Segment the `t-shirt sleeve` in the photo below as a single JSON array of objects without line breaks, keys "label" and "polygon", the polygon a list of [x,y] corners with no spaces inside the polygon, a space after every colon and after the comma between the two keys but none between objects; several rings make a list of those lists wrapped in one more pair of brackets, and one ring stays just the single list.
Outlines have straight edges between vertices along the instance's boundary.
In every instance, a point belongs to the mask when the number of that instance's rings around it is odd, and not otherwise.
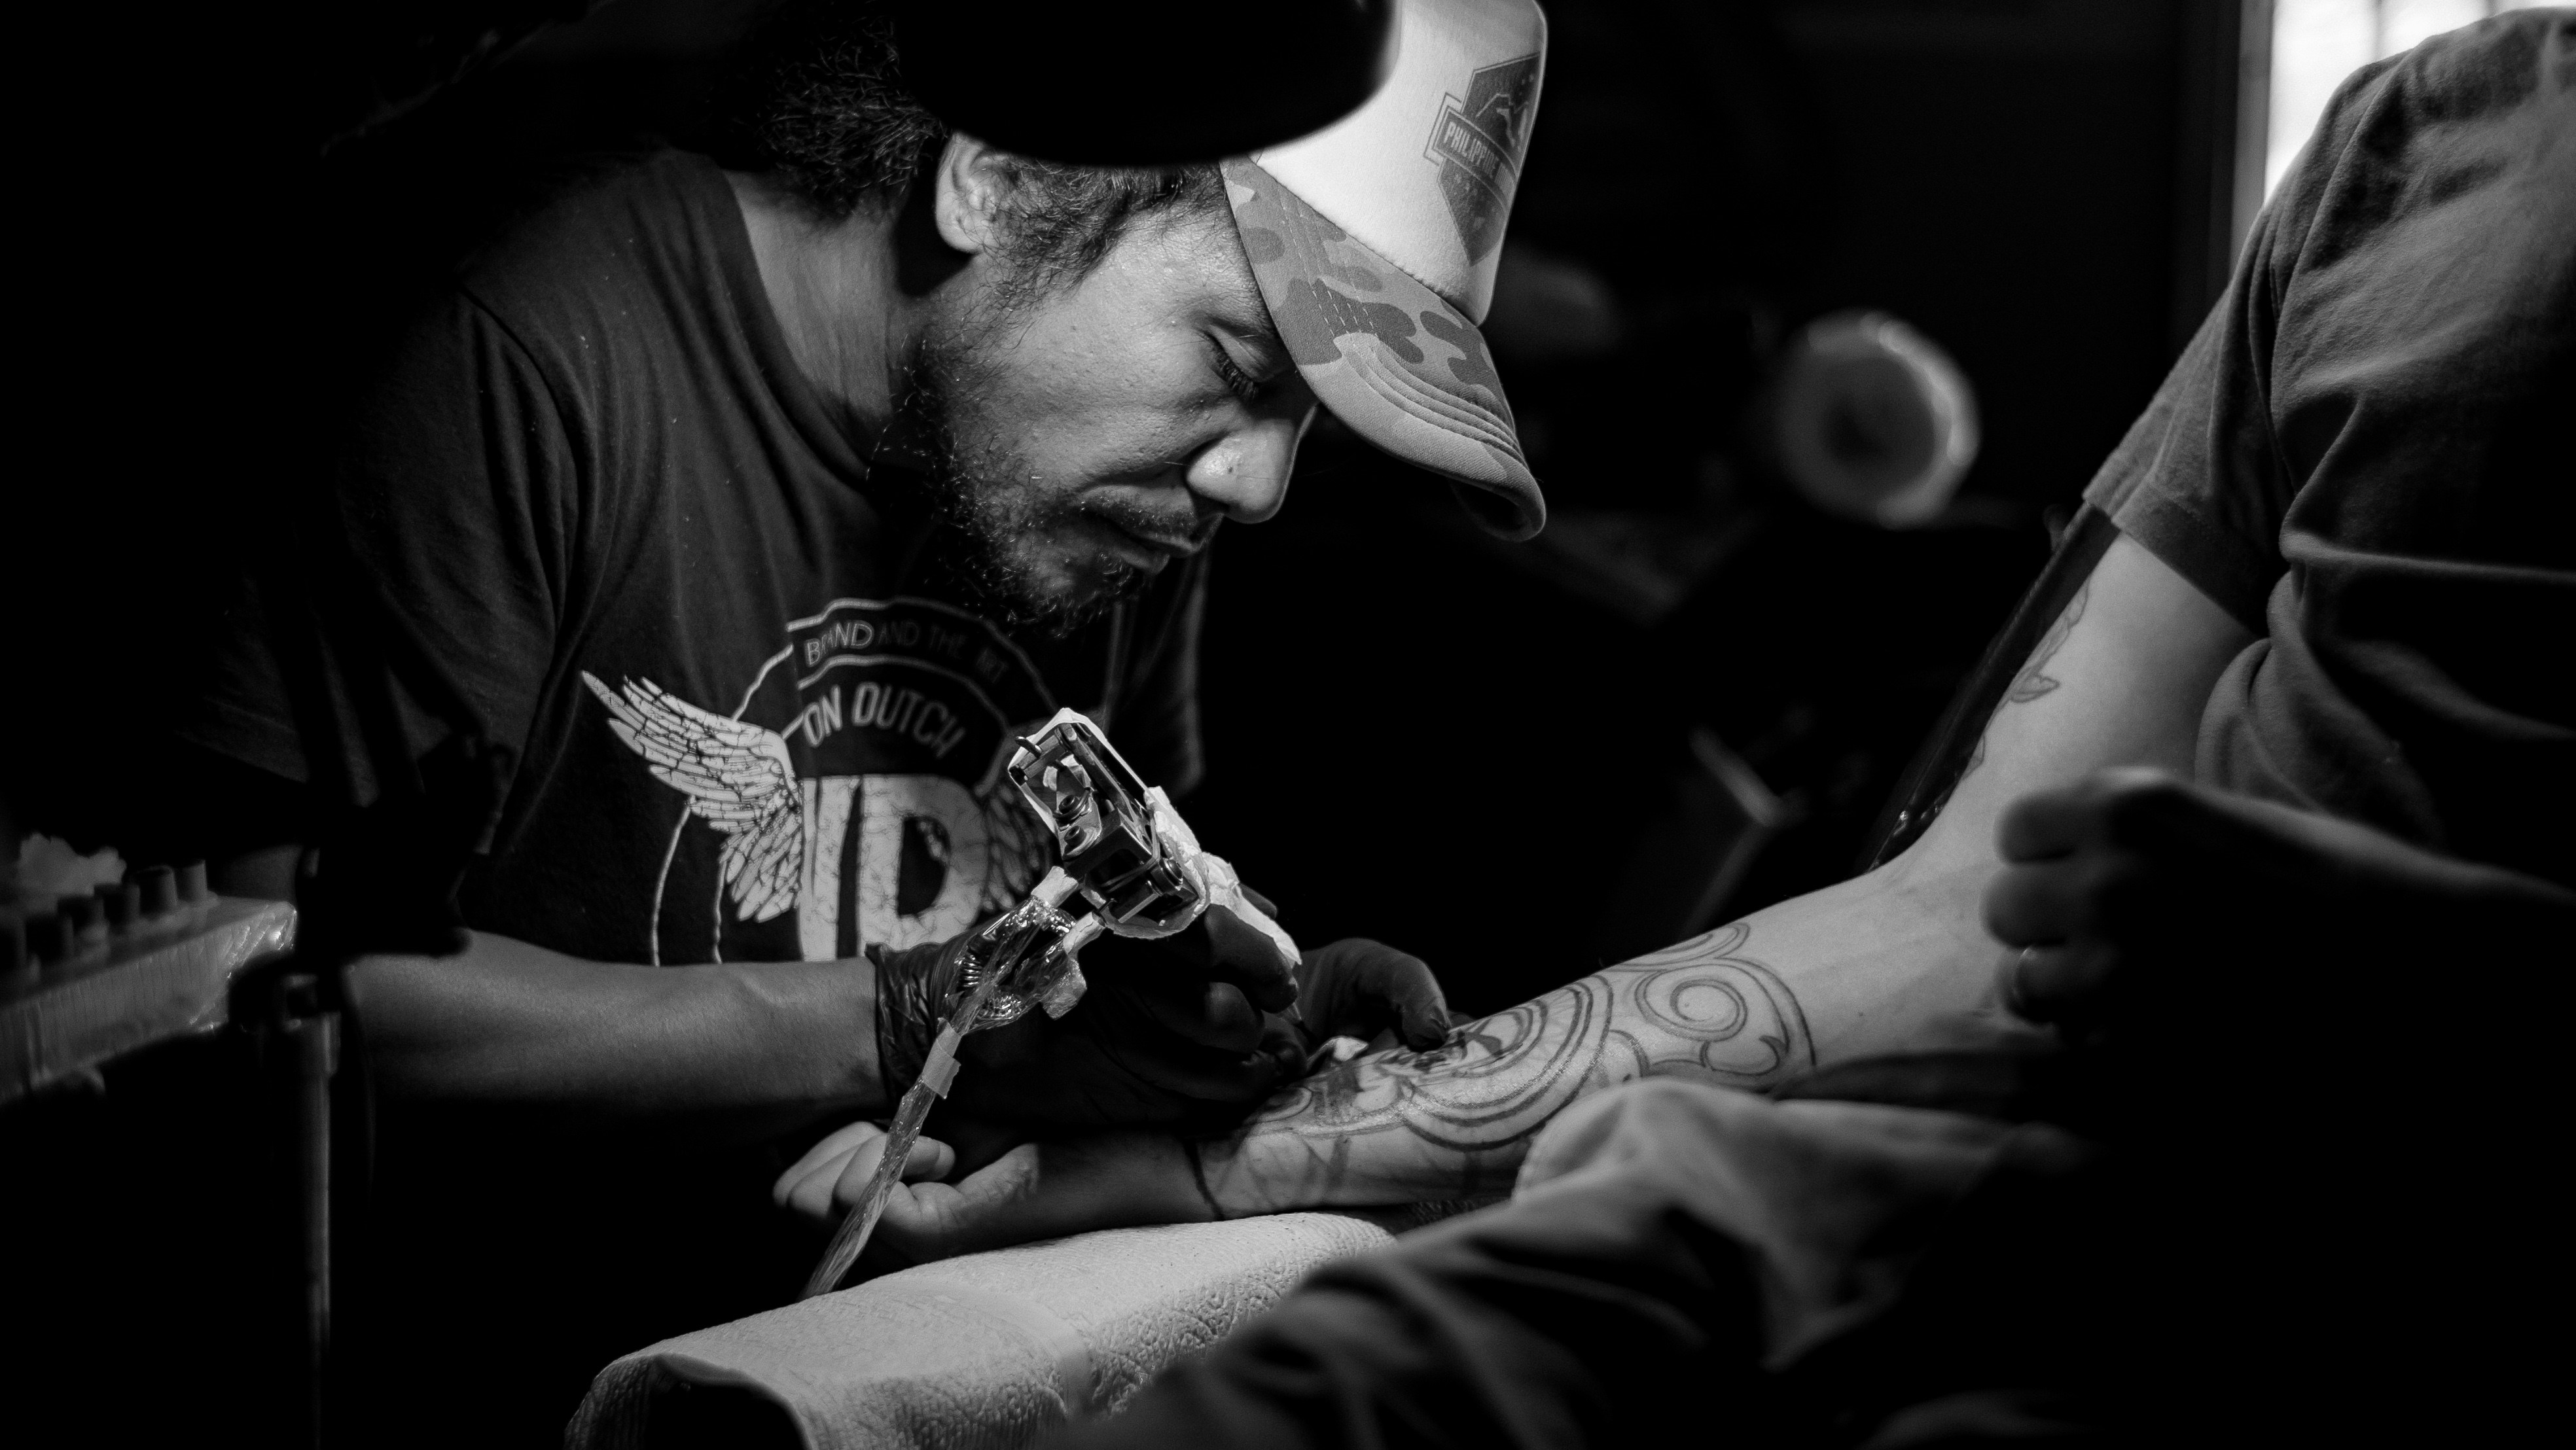
[{"label": "t-shirt sleeve", "polygon": [[2258,223],[2224,297],[2087,496],[2123,529],[2217,600],[2258,636],[2217,680],[2203,713],[2194,770],[2204,784],[2366,824],[2438,851],[2565,881],[2576,873],[2565,831],[2576,729],[2565,670],[2536,663],[2563,654],[2574,587],[2565,422],[2576,368],[2576,149],[2566,145],[2576,104],[2576,14],[2522,10],[2444,34],[2356,73],[2339,90]]},{"label": "t-shirt sleeve", "polygon": [[295,567],[270,577],[228,626],[224,669],[187,736],[218,753],[313,786],[322,798],[363,803],[460,729],[514,751],[522,747],[553,652],[560,593],[571,566],[568,543],[579,450],[553,389],[504,324],[468,297],[456,296],[421,322],[359,402],[319,489],[293,520]]},{"label": "t-shirt sleeve", "polygon": [[2252,631],[2262,631],[2267,596],[2283,568],[2278,547],[2279,530],[2295,489],[2275,450],[2269,423],[2269,352],[2276,311],[2267,272],[2278,207],[2265,211],[2224,295],[2204,321],[2146,408],[2088,486],[2085,500]]}]

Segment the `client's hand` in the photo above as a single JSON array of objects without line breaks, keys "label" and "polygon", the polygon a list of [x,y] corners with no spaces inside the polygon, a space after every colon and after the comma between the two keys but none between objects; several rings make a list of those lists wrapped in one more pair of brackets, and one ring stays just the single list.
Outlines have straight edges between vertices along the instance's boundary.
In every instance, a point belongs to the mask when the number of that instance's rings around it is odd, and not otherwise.
[{"label": "client's hand", "polygon": [[[1103,1228],[1212,1219],[1178,1139],[1145,1133],[1108,1133],[1065,1142],[1020,1144],[954,1184],[935,1181],[951,1173],[957,1157],[948,1145],[928,1138],[918,1139],[866,1252],[870,1261],[910,1263]],[[772,1196],[780,1204],[828,1229],[862,1198],[882,1155],[885,1133],[871,1123],[851,1124],[823,1139],[775,1183]]]},{"label": "client's hand", "polygon": [[2000,985],[2005,1002],[2027,1018],[2081,1028],[2111,1026],[2139,1015],[2243,1018],[2277,1030],[2288,1013],[2314,1033],[2331,1011],[2374,1001],[2375,975],[2413,953],[2480,954],[2507,961],[2576,926],[2576,895],[2535,879],[2434,854],[2365,826],[2210,790],[2147,769],[2121,769],[2016,801],[1999,822],[1998,845],[2007,867],[1986,890],[1984,919],[1996,938],[2025,949],[2002,966]]}]

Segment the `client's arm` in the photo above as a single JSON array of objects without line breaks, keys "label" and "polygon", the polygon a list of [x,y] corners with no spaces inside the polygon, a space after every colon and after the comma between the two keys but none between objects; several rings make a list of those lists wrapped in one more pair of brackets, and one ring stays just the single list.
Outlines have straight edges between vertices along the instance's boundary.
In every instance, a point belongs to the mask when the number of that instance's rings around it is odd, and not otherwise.
[{"label": "client's arm", "polygon": [[[1762,1088],[1810,1067],[1948,1038],[2015,1032],[1991,988],[2000,948],[1980,923],[1981,894],[1998,869],[1994,832],[2005,806],[2028,792],[2071,784],[2106,766],[2141,764],[2188,771],[2202,709],[2217,675],[2253,636],[2169,567],[2126,537],[2116,540],[2006,692],[1944,812],[1907,852],[1868,875],[1769,907],[1719,931],[1597,974],[1458,1031],[1431,1053],[1373,1053],[1288,1090],[1233,1138],[1200,1149],[1208,1192],[1225,1212],[1450,1198],[1507,1188],[1526,1141],[1554,1112],[1586,1090],[1646,1074],[1682,1074]],[[1139,1138],[1021,1148],[958,1185],[924,1184],[888,1215],[885,1236],[922,1257],[1082,1228],[1210,1215],[1175,1140]],[[827,1141],[779,1182],[781,1199],[820,1217],[846,1206],[874,1169],[868,1129],[854,1128]]]},{"label": "client's arm", "polygon": [[1775,970],[1745,952],[1752,930],[1741,921],[1683,944],[1606,969],[1527,1003],[1457,1028],[1429,1052],[1381,1051],[1355,1056],[1291,1086],[1229,1138],[1195,1146],[1207,1194],[1227,1216],[1323,1205],[1361,1205],[1476,1196],[1509,1191],[1527,1143],[1564,1105],[1599,1088],[1645,1076],[1676,1075],[1740,1087],[1759,1087],[1813,1064],[1816,1049],[1798,1001]]},{"label": "client's arm", "polygon": [[2146,765],[2189,774],[2204,706],[2220,672],[2254,637],[2145,547],[2118,537],[2033,652],[1997,706],[1946,806],[1920,839],[1897,858],[1861,877],[1768,907],[1746,919],[1746,938],[1728,951],[1767,963],[1795,996],[1810,1027],[1818,1065],[1920,1046],[1928,1036],[2007,1030],[1990,986],[2000,948],[1981,921],[1982,892],[1999,869],[1996,827],[2008,805],[2028,793],[2068,785],[2109,766]]},{"label": "client's arm", "polygon": [[[925,1259],[1103,1227],[1234,1217],[1312,1207],[1386,1205],[1508,1193],[1531,1139],[1564,1107],[1591,1091],[1644,1076],[1673,1075],[1738,1087],[1762,1087],[1815,1061],[1811,1027],[1781,975],[1746,950],[1753,930],[1741,921],[1690,942],[1598,972],[1522,1005],[1454,1028],[1436,1048],[1363,1052],[1292,1085],[1227,1137],[1195,1143],[1157,1135],[1105,1135],[1018,1147],[954,1185],[918,1180],[890,1200],[879,1233],[878,1258]],[[778,1200],[822,1222],[847,1209],[872,1178],[883,1133],[859,1123],[826,1139],[778,1181]],[[906,1171],[913,1180],[947,1177],[957,1161],[944,1144],[922,1139]]]},{"label": "client's arm", "polygon": [[1460,1030],[1431,1053],[1378,1053],[1343,1064],[1285,1091],[1235,1137],[1202,1149],[1207,1189],[1228,1214],[1316,1204],[1360,1204],[1454,1197],[1507,1189],[1526,1141],[1565,1103],[1596,1088],[1648,1075],[1680,1075],[1756,1089],[1819,1065],[1942,1039],[1989,1038],[2019,1030],[1995,1003],[1992,985],[2000,948],[1980,921],[1982,892],[2001,867],[1995,848],[1997,821],[2011,801],[2114,765],[2147,764],[2188,771],[2202,709],[2217,675],[2252,636],[2147,550],[2124,537],[2113,544],[2006,692],[1944,812],[1911,849],[1869,875],[1774,905],[1704,936],[1606,970]]}]

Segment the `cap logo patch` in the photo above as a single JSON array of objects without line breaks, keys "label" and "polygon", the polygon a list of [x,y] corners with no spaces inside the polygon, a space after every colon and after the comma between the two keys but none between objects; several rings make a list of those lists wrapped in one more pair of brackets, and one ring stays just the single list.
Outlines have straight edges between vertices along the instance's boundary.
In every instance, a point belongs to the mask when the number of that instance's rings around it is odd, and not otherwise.
[{"label": "cap logo patch", "polygon": [[1465,100],[1448,94],[1424,155],[1440,165],[1442,189],[1471,263],[1479,261],[1500,242],[1528,134],[1540,64],[1538,53],[1473,71]]}]

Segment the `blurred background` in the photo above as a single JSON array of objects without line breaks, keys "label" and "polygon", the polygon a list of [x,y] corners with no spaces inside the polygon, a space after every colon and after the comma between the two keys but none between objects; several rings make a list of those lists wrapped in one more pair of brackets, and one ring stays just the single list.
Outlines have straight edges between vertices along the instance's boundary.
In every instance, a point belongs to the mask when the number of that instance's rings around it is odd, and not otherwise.
[{"label": "blurred background", "polygon": [[[2497,8],[2487,0],[1589,0],[1556,6],[1546,83],[1488,329],[1554,517],[1541,540],[1504,546],[1473,531],[1438,484],[1319,428],[1283,516],[1219,541],[1204,690],[1211,777],[1189,812],[1306,938],[1373,934],[1432,956],[1462,1007],[1490,1008],[1855,869],[1915,748],[2041,563],[2087,482],[2223,285],[2245,227],[2338,81],[2354,67]],[[278,17],[108,11],[36,23],[19,65],[60,97],[24,159],[21,455],[4,514],[12,649],[0,825],[96,844],[154,806],[157,708],[191,687],[192,634],[224,607],[221,579],[267,536],[262,510],[329,418],[336,387],[417,287],[581,153],[705,141],[727,48],[759,13],[758,0],[406,0]]]}]

